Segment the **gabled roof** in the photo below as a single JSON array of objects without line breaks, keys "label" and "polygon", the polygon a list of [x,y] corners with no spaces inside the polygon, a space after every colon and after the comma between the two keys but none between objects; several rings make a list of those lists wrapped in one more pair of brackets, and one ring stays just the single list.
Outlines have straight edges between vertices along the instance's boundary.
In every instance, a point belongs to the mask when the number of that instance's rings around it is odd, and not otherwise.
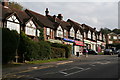
[{"label": "gabled roof", "polygon": [[0,9],[1,7],[2,11],[0,14],[0,17],[3,19],[5,19],[9,16],[14,13],[9,7],[5,7],[0,4]]},{"label": "gabled roof", "polygon": [[22,22],[24,24],[26,24],[27,21],[31,19],[32,18],[28,15],[27,14],[25,11],[23,11],[13,8],[11,8],[12,11],[17,13],[17,14],[19,18]]},{"label": "gabled roof", "polygon": [[51,21],[45,16],[30,10],[26,9],[25,11],[29,16],[33,17],[33,18],[37,23],[39,26],[53,28],[54,29],[55,28],[54,25],[56,24]]},{"label": "gabled roof", "polygon": [[96,32],[95,28],[93,28],[85,24],[82,24],[82,28],[83,26],[85,31],[89,31],[90,29],[91,32],[95,32],[96,34]]},{"label": "gabled roof", "polygon": [[[64,29],[68,31],[70,26],[71,25],[67,22],[63,20],[61,20],[58,18],[56,17],[54,20],[53,16],[47,15],[48,19],[58,25],[58,24]],[[55,26],[56,29],[58,26]]]},{"label": "gabled roof", "polygon": [[67,22],[68,22],[72,25],[70,26],[73,27],[76,33],[78,31],[79,29],[81,33],[83,33],[83,29],[82,28],[81,29],[82,25],[70,19],[68,19]]}]

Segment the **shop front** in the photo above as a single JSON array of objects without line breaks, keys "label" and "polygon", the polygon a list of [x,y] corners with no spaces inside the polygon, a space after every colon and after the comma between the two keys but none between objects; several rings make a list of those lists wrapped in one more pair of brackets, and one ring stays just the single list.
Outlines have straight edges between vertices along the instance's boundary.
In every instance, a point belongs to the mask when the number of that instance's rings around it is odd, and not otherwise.
[{"label": "shop front", "polygon": [[71,51],[73,55],[74,53],[74,43],[75,41],[70,39],[64,38],[62,39],[64,44],[67,44],[72,46],[72,50]]},{"label": "shop front", "polygon": [[62,41],[60,40],[48,39],[47,41],[54,43],[61,43],[62,45]]},{"label": "shop front", "polygon": [[75,41],[74,46],[74,55],[78,56],[83,55],[83,53],[82,55],[84,45],[83,42],[79,41]]},{"label": "shop front", "polygon": [[86,49],[91,49],[91,41],[87,40],[84,40],[84,45]]}]

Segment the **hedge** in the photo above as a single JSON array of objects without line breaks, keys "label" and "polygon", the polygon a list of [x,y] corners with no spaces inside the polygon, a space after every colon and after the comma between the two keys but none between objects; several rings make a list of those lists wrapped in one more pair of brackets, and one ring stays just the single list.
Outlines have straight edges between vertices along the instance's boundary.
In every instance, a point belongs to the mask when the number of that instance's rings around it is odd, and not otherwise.
[{"label": "hedge", "polygon": [[65,49],[65,57],[68,58],[71,56],[71,45],[68,45],[56,43],[50,43],[52,47],[61,48]]},{"label": "hedge", "polygon": [[52,47],[51,50],[51,56],[50,54],[51,58],[64,58],[65,56],[65,49],[61,48]]},{"label": "hedge", "polygon": [[18,49],[19,39],[19,33],[18,35],[17,31],[13,30],[11,31],[7,28],[2,28],[2,63],[5,64],[11,61],[15,58],[17,47]]}]

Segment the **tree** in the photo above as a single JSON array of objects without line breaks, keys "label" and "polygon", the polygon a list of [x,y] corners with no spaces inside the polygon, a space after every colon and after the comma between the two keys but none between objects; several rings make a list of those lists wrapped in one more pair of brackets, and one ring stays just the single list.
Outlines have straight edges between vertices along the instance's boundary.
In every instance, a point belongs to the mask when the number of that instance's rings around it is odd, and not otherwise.
[{"label": "tree", "polygon": [[117,34],[120,34],[120,29],[115,28],[116,29],[114,29],[111,31]]},{"label": "tree", "polygon": [[107,34],[111,33],[111,30],[107,28],[101,28],[100,30],[103,34]]},{"label": "tree", "polygon": [[23,10],[24,9],[23,6],[16,2],[9,2],[9,6],[13,8],[20,9],[18,10]]},{"label": "tree", "polygon": [[5,64],[13,60],[14,58],[15,60],[16,51],[18,46],[19,40],[19,33],[18,35],[17,31],[13,30],[11,31],[7,28],[2,28],[2,63]]}]

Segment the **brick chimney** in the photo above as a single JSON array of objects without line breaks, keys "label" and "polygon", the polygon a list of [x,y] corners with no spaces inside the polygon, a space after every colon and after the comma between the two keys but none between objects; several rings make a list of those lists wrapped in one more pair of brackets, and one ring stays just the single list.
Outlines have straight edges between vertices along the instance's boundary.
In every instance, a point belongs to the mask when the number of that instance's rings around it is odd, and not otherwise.
[{"label": "brick chimney", "polygon": [[58,14],[57,19],[58,17],[61,21],[63,18],[62,14]]},{"label": "brick chimney", "polygon": [[45,12],[46,16],[48,16],[49,12],[47,7]]},{"label": "brick chimney", "polygon": [[3,0],[2,3],[3,6],[6,7],[8,6],[9,2],[9,0]]},{"label": "brick chimney", "polygon": [[54,22],[56,22],[56,15],[53,15]]}]

